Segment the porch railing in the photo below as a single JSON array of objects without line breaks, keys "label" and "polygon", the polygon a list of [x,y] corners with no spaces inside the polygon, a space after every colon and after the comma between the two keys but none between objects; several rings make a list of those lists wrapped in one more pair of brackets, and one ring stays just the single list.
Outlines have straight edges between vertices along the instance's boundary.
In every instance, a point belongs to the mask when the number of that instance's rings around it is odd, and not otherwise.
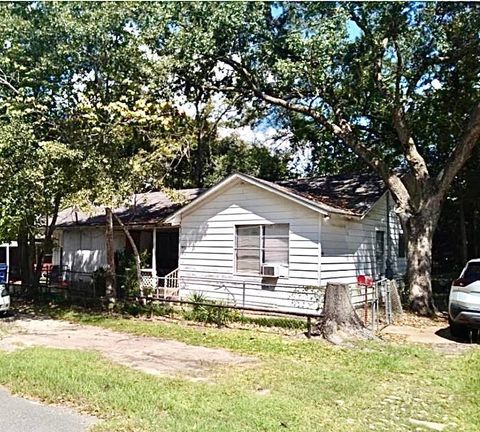
[{"label": "porch railing", "polygon": [[165,283],[165,287],[168,288],[178,288],[178,268],[169,273],[164,277]]},{"label": "porch railing", "polygon": [[142,277],[140,291],[141,296],[148,292],[157,298],[171,298],[179,296],[178,271],[178,268],[163,276],[165,277],[159,277],[153,274],[153,269],[142,269],[141,272]]}]

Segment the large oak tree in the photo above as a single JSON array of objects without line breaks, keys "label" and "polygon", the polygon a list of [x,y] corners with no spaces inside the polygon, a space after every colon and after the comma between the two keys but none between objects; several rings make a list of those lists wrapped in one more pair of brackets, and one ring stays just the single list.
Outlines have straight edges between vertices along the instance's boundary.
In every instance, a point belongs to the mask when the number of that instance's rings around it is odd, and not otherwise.
[{"label": "large oak tree", "polygon": [[178,70],[199,71],[199,76],[208,77],[203,84],[224,94],[241,95],[246,103],[271,107],[270,116],[295,115],[306,119],[317,129],[326,142],[344,146],[360,158],[383,179],[395,202],[395,208],[407,237],[408,276],[413,310],[427,315],[433,308],[430,277],[432,240],[442,206],[450,186],[468,159],[480,136],[480,10],[478,5],[462,3],[262,3],[205,3],[161,5],[157,46],[176,59]]}]

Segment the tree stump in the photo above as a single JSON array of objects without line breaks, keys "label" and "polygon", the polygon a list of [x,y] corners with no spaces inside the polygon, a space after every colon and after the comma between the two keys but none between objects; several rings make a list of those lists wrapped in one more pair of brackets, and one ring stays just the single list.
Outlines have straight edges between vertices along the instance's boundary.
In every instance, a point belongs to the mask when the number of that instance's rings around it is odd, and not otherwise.
[{"label": "tree stump", "polygon": [[391,300],[392,312],[394,316],[402,315],[403,313],[403,309],[397,283],[395,280],[389,281],[390,285],[390,296]]},{"label": "tree stump", "polygon": [[361,320],[358,316],[351,302],[349,289],[346,284],[334,283],[328,283],[325,291],[323,313],[316,326],[318,334],[325,339],[335,344],[340,344],[346,339],[368,339],[373,337],[372,332],[366,328]]}]

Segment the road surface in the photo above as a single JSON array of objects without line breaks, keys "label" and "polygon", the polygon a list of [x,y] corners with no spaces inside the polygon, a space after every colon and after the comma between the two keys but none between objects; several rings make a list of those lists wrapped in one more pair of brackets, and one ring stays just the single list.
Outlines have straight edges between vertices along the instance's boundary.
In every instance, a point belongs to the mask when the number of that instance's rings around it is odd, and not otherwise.
[{"label": "road surface", "polygon": [[1,432],[83,432],[87,431],[89,427],[95,423],[95,417],[83,416],[67,408],[46,405],[13,396],[4,389],[0,388],[0,428]]}]

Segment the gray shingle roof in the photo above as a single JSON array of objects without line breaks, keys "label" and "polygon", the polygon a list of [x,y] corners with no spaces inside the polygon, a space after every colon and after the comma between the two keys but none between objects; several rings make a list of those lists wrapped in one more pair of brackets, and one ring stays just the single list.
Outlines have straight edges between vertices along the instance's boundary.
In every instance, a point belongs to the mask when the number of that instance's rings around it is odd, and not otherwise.
[{"label": "gray shingle roof", "polygon": [[[200,189],[185,189],[174,192],[179,194],[183,198],[181,203],[175,202],[163,192],[153,192],[137,194],[131,197],[127,204],[121,207],[114,209],[114,213],[121,219],[123,223],[130,225],[142,225],[161,224],[163,220],[174,212],[194,199],[204,190]],[[63,228],[78,226],[94,226],[105,225],[106,221],[104,207],[94,207],[91,212],[85,212],[72,208],[68,208],[60,212],[58,217],[57,226]]]},{"label": "gray shingle roof", "polygon": [[[360,217],[366,214],[386,190],[383,182],[375,173],[357,173],[355,174],[343,174],[326,176],[314,178],[305,178],[275,182],[271,182],[243,174],[241,175],[278,191],[307,200],[329,211]],[[137,194],[124,206],[114,210],[115,214],[126,224],[131,226],[138,225],[161,225],[165,219],[198,197],[206,189],[185,189],[176,192],[184,196],[184,200],[180,203],[174,202],[163,192],[154,192]],[[103,226],[106,222],[103,207],[98,207],[87,213],[70,208],[60,212],[56,226],[64,228],[79,226]]]},{"label": "gray shingle roof", "polygon": [[375,173],[358,173],[354,174],[346,174],[332,175],[314,178],[310,178],[298,179],[276,182],[275,186],[280,187],[291,193],[302,197],[317,203],[325,205],[353,215],[362,216],[367,212],[384,193],[386,189],[384,182]]}]

